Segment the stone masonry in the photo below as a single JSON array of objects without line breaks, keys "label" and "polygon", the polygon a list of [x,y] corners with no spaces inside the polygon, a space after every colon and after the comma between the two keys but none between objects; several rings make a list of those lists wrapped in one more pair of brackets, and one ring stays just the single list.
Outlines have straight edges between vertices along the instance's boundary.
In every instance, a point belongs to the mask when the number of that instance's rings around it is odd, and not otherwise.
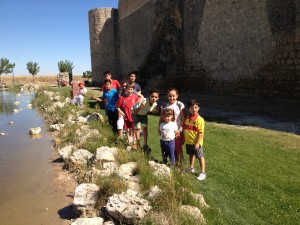
[{"label": "stone masonry", "polygon": [[246,94],[300,98],[300,0],[255,0],[251,1],[223,0],[119,0],[119,9],[94,9],[89,12],[93,80],[99,81],[99,76],[106,70],[110,69],[117,78],[133,70],[139,71],[138,80],[144,88],[158,88],[163,91],[172,86],[184,92]]}]

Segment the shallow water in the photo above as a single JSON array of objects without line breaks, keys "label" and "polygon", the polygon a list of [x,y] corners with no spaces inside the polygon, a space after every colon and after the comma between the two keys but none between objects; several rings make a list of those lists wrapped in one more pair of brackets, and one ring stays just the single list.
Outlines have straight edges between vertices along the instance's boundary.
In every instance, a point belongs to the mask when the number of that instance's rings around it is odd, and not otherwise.
[{"label": "shallow water", "polygon": [[[58,211],[65,205],[58,205],[62,203],[61,196],[54,195],[57,189],[52,182],[54,174],[50,159],[53,152],[52,145],[52,139],[47,133],[44,121],[43,120],[36,109],[29,108],[27,104],[30,104],[34,94],[21,92],[20,96],[15,93],[7,91],[0,91],[0,132],[6,134],[0,136],[0,225],[20,225],[61,224],[61,220],[59,216]],[[40,135],[33,136],[29,135],[29,129],[35,127],[41,127],[42,131]],[[12,109],[18,109],[20,112],[14,113]],[[14,102],[19,102],[18,106]],[[12,121],[12,126],[8,123]]]}]

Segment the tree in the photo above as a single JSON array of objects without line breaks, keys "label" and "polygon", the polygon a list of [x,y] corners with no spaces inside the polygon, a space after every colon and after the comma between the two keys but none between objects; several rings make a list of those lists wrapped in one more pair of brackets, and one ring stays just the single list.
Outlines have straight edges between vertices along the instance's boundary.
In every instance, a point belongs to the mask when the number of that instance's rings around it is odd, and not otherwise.
[{"label": "tree", "polygon": [[62,61],[64,60],[58,62],[58,68],[60,72],[68,72],[72,74],[73,67],[74,69],[73,63],[68,60],[66,60]]},{"label": "tree", "polygon": [[1,76],[4,72],[4,74],[12,73],[15,66],[15,63],[11,64],[7,58],[1,58],[0,61],[0,83],[2,83],[2,78]]},{"label": "tree", "polygon": [[92,75],[91,71],[86,71],[84,72],[83,73],[83,78],[91,78],[92,76]]},{"label": "tree", "polygon": [[35,76],[39,71],[40,67],[39,68],[38,63],[29,61],[26,65],[27,67],[27,69],[32,76],[33,76],[33,80]]}]

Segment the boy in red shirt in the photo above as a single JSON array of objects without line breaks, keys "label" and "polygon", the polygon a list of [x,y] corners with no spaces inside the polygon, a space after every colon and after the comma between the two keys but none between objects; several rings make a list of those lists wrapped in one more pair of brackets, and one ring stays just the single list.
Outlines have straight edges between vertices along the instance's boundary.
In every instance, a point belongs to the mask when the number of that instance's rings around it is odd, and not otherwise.
[{"label": "boy in red shirt", "polygon": [[127,135],[128,140],[130,143],[130,138],[129,134],[133,132],[134,128],[134,125],[131,113],[131,109],[135,103],[139,100],[139,97],[135,94],[133,94],[134,88],[134,84],[128,84],[126,88],[126,90],[125,95],[121,96],[117,102],[116,105],[119,115],[124,117],[124,128],[128,130]]}]

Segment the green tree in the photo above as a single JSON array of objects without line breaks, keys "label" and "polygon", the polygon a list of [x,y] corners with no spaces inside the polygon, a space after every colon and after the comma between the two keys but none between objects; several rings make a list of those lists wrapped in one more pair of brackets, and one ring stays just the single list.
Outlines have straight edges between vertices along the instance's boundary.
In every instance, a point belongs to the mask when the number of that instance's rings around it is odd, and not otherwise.
[{"label": "green tree", "polygon": [[86,71],[84,72],[83,73],[83,78],[91,78],[92,76],[92,72],[90,71]]},{"label": "green tree", "polygon": [[2,83],[2,79],[1,75],[4,73],[5,74],[12,73],[14,68],[15,68],[15,63],[11,64],[9,61],[9,59],[5,58],[1,58],[0,61],[0,83]]},{"label": "green tree", "polygon": [[68,60],[62,60],[58,62],[58,68],[60,72],[68,72],[72,74],[73,67],[74,69],[73,63]]},{"label": "green tree", "polygon": [[39,72],[40,68],[38,65],[38,63],[29,61],[26,65],[27,67],[27,69],[32,76],[33,76],[33,81],[34,79],[36,74]]}]

